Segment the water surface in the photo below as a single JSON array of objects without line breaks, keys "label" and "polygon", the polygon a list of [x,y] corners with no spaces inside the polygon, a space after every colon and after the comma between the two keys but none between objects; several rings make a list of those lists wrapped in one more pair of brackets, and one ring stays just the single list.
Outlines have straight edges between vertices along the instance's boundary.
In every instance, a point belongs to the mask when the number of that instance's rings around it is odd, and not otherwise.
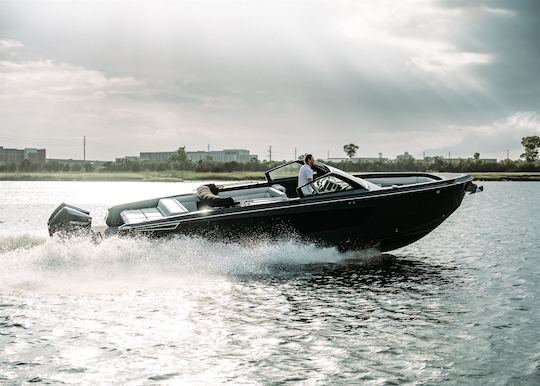
[{"label": "water surface", "polygon": [[275,384],[279,383],[316,384],[487,384],[504,385],[540,383],[540,274],[538,249],[540,245],[540,183],[485,183],[485,193],[467,196],[461,208],[434,232],[411,246],[383,255],[370,251],[342,254],[331,248],[322,249],[290,239],[276,243],[261,239],[242,244],[213,243],[197,238],[179,237],[168,241],[140,239],[109,239],[98,245],[82,238],[65,242],[47,238],[46,219],[58,203],[65,200],[91,210],[97,223],[101,223],[107,207],[121,202],[189,191],[198,184],[120,182],[0,182],[0,384],[17,384],[29,381],[53,384]]}]

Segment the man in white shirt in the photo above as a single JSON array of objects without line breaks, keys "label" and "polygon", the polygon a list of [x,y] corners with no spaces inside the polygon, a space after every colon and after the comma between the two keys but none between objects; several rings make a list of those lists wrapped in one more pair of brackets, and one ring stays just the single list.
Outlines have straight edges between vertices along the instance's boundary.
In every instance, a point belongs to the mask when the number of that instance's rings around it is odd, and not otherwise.
[{"label": "man in white shirt", "polygon": [[304,186],[305,185],[313,181],[314,172],[313,171],[311,167],[313,165],[314,161],[313,156],[310,154],[306,154],[304,160],[304,165],[300,168],[299,172],[298,181],[298,187]]}]

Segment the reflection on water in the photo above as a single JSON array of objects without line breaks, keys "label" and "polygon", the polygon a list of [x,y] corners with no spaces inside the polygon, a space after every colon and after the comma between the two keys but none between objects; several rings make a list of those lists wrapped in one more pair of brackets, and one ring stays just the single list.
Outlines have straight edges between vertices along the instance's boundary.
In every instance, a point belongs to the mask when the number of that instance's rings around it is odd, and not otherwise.
[{"label": "reflection on water", "polygon": [[[110,239],[98,244],[77,237],[67,242],[44,237],[46,217],[57,203],[54,183],[44,183],[36,189],[43,194],[30,208],[16,203],[28,201],[37,185],[10,184],[10,198],[2,198],[0,247],[0,383],[15,384],[27,382],[91,384],[149,384],[190,383],[217,384],[341,383],[352,384],[537,384],[540,376],[539,338],[540,276],[536,248],[540,243],[540,216],[530,216],[532,205],[540,201],[539,184],[487,183],[485,193],[467,197],[462,207],[437,230],[419,242],[388,255],[370,251],[342,254],[331,248],[319,248],[293,240],[273,241],[262,239],[243,244],[210,242],[199,238],[178,237],[167,241],[143,239]],[[77,204],[78,183],[62,185]],[[93,202],[86,194],[90,210],[100,209],[105,203]],[[152,196],[151,184],[143,185],[147,195]]]},{"label": "reflection on water", "polygon": [[415,260],[386,253],[381,255],[372,250],[364,252],[353,252],[348,254],[338,263],[276,264],[269,266],[269,274],[261,275],[249,275],[245,277],[246,283],[253,280],[258,280],[264,283],[269,282],[277,285],[292,281],[298,281],[304,288],[343,287],[355,291],[376,289],[377,292],[383,291],[387,288],[391,290],[400,289],[404,291],[422,290],[427,285],[440,285],[447,284],[451,279],[445,275],[445,271],[452,270],[451,268],[429,263],[429,259]]}]

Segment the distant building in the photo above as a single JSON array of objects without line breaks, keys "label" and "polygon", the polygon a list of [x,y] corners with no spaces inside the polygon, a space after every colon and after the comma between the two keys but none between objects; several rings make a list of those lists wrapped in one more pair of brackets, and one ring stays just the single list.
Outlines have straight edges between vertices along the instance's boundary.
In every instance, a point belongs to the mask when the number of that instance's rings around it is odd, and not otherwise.
[{"label": "distant building", "polygon": [[[246,163],[258,159],[258,155],[250,154],[250,150],[240,149],[223,149],[225,150],[207,151],[186,151],[187,159],[193,162],[205,161],[209,160],[217,162],[231,162],[233,161],[241,163]],[[177,152],[141,152],[139,157],[141,161],[162,162],[166,162]]]},{"label": "distant building", "polygon": [[48,163],[56,163],[61,165],[64,166],[69,165],[67,166],[78,165],[83,166],[86,164],[90,164],[95,167],[94,168],[98,169],[102,168],[104,164],[108,162],[109,161],[95,160],[90,160],[70,159],[54,159],[50,158],[45,160]]},{"label": "distant building", "polygon": [[44,164],[46,161],[46,149],[24,148],[26,149],[12,149],[4,148],[0,146],[0,163],[4,164],[8,164],[13,163],[18,164],[26,160],[32,163]]},{"label": "distant building", "polygon": [[46,149],[26,148],[24,150],[24,159],[28,159],[31,163],[44,164],[46,161]]},{"label": "distant building", "polygon": [[6,164],[13,163],[17,164],[21,163],[24,159],[24,151],[22,150],[16,149],[12,149],[0,147],[0,163]]},{"label": "distant building", "polygon": [[396,160],[404,160],[413,159],[414,157],[406,151],[402,154],[396,156]]},{"label": "distant building", "polygon": [[497,159],[485,158],[479,158],[479,161],[483,163],[495,164],[499,162],[498,161]]},{"label": "distant building", "polygon": [[166,162],[171,158],[174,153],[175,155],[175,151],[172,151],[168,152],[141,152],[139,158],[141,161],[162,162]]},{"label": "distant building", "polygon": [[245,163],[253,161],[258,159],[258,156],[254,154],[250,154],[250,151],[245,149],[223,149],[225,150],[209,151],[204,151],[186,152],[187,158],[193,162],[197,162],[203,160],[211,160],[217,162],[232,162]]},{"label": "distant building", "polygon": [[186,152],[187,157],[189,161],[196,162],[210,160],[212,159],[210,153],[211,152],[203,151],[189,151],[191,152]]},{"label": "distant building", "polygon": [[[440,156],[442,157],[426,157],[425,156],[424,161],[428,163],[433,163],[435,160],[435,158],[438,158],[445,162],[452,164],[456,164],[460,162],[461,161],[475,161],[474,159],[470,157],[466,158],[447,158]],[[482,163],[495,164],[497,164],[498,160],[497,159],[487,158],[479,158],[478,161]]]},{"label": "distant building", "polygon": [[383,158],[382,155],[379,157],[355,157],[351,158],[347,157],[339,157],[327,158],[326,161],[335,163],[352,161],[350,162],[387,162],[389,158]]},{"label": "distant building", "polygon": [[124,156],[126,157],[119,158],[115,158],[115,163],[122,163],[130,161],[135,162],[139,161],[140,159],[140,157],[138,156]]}]

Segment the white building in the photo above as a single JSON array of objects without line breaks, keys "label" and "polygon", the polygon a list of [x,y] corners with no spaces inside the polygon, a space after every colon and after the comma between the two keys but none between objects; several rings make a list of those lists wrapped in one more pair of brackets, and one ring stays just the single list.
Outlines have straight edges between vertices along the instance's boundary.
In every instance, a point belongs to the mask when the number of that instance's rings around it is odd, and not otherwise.
[{"label": "white building", "polygon": [[258,159],[258,156],[254,154],[250,154],[250,151],[245,149],[223,149],[225,150],[207,151],[196,151],[192,152],[190,151],[186,152],[187,157],[190,161],[195,162],[209,160],[217,162],[232,162],[245,163],[253,161]]},{"label": "white building", "polygon": [[350,162],[384,162],[388,161],[388,158],[384,158],[382,156],[378,157],[351,157],[353,158],[345,157],[339,157],[327,158],[326,161],[335,163],[352,161]]},{"label": "white building", "polygon": [[[225,150],[207,151],[186,151],[187,159],[193,162],[205,161],[226,162],[230,162],[234,161],[240,163],[246,163],[258,159],[258,156],[254,154],[250,154],[250,151],[245,149],[223,149]],[[139,157],[141,161],[164,162],[168,161],[176,152],[141,152]]]},{"label": "white building", "polygon": [[403,160],[409,159],[413,159],[413,156],[406,151],[405,150],[404,154],[397,155],[396,158],[398,160],[404,159]]}]

